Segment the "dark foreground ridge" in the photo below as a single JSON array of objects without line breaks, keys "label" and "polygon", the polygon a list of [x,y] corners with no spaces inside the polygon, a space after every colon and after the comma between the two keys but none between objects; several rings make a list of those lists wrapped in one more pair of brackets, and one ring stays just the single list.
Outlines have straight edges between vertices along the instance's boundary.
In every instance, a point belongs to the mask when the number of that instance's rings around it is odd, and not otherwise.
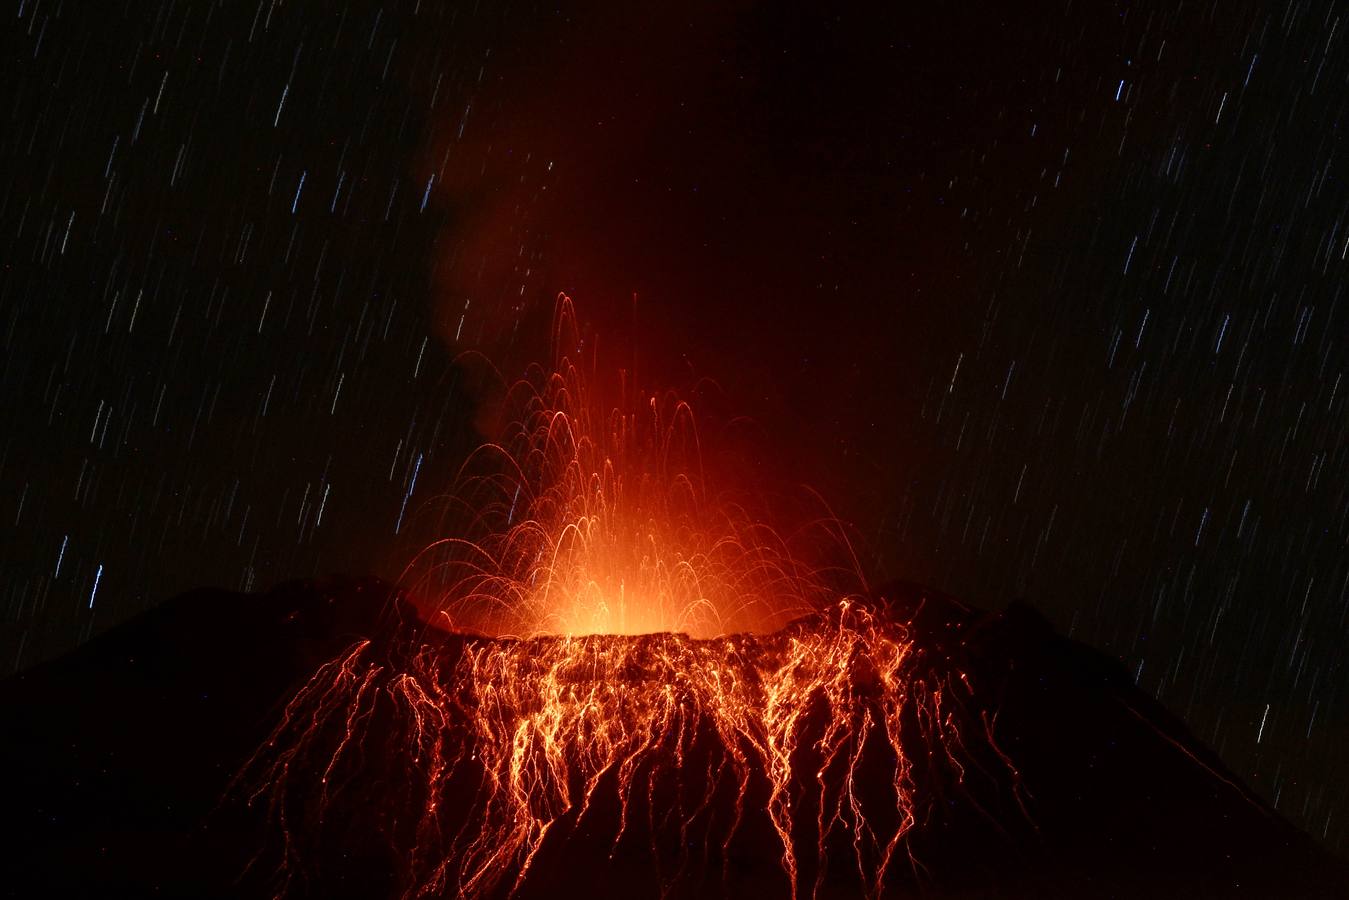
[{"label": "dark foreground ridge", "polygon": [[[276,891],[277,832],[232,781],[277,721],[284,704],[317,668],[362,638],[402,647],[425,627],[391,588],[373,579],[288,584],[261,595],[197,590],[111,631],[70,655],[0,682],[0,754],[6,826],[2,890],[12,896],[269,897]],[[1003,782],[936,802],[912,837],[917,863],[891,886],[896,897],[1174,897],[1325,898],[1349,896],[1349,869],[1261,803],[1165,709],[1137,688],[1119,663],[1057,635],[1035,611],[1018,603],[999,613],[982,613],[918,586],[898,584],[876,593],[885,614],[911,620],[925,652],[967,675],[971,693],[961,709],[969,732],[992,720],[997,744],[1016,771],[981,764]],[[290,888],[294,896],[380,898],[397,884],[391,857],[379,851],[388,813],[373,801],[396,774],[372,754],[323,831]],[[591,853],[582,839],[576,850],[542,856],[521,896],[654,897],[661,891],[638,858]],[[770,860],[755,860],[752,845],[728,894],[766,899],[787,893]],[[675,883],[670,896],[705,896],[717,879]],[[821,896],[855,896],[855,884],[825,882]]]}]

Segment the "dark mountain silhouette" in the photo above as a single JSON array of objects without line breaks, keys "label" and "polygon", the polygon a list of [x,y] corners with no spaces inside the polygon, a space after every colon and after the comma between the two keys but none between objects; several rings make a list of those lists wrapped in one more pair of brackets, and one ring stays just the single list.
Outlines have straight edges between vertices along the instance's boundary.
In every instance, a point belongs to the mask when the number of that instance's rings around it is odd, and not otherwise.
[{"label": "dark mountain silhouette", "polygon": [[[0,754],[6,827],[2,887],[11,896],[266,897],[277,891],[278,833],[233,780],[276,723],[284,704],[318,667],[364,637],[393,660],[424,632],[410,605],[388,586],[372,579],[293,583],[254,596],[207,590],[187,594],[88,643],[76,652],[0,682]],[[967,675],[971,690],[959,711],[970,752],[970,775],[961,791],[937,794],[911,838],[914,864],[892,882],[896,897],[1349,897],[1349,869],[1264,805],[1165,709],[1140,690],[1119,663],[1057,634],[1031,607],[1016,602],[1000,613],[981,612],[916,585],[896,584],[875,594],[882,613],[913,620],[916,638],[928,657]],[[300,821],[306,861],[289,886],[296,896],[377,898],[399,886],[395,861],[381,837],[405,827],[388,808],[400,761],[372,747],[323,823]],[[520,896],[646,897],[660,892],[640,851],[611,852],[602,810],[564,844],[545,845]],[[784,896],[787,889],[768,841],[751,826],[725,871],[669,883],[670,896]],[[821,882],[824,896],[856,896],[846,872]],[[1013,768],[1001,764],[994,746],[975,739],[988,724]],[[462,651],[463,637],[440,636],[450,654]]]}]

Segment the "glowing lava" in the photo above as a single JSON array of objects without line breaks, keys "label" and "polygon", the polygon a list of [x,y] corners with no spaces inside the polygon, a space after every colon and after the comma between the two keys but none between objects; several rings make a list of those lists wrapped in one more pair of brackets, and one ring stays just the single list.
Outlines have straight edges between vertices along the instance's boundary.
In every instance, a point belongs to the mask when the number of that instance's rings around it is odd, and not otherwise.
[{"label": "glowing lava", "polygon": [[[919,786],[964,778],[949,678],[925,659],[908,626],[829,585],[825,570],[802,563],[782,538],[739,505],[713,499],[703,483],[692,412],[674,397],[649,397],[634,410],[600,414],[577,367],[560,354],[553,372],[538,370],[511,390],[508,405],[522,410],[502,441],[484,446],[466,463],[456,508],[468,511],[461,533],[429,546],[408,570],[407,587],[432,601],[449,633],[421,632],[412,644],[362,641],[322,668],[292,702],[251,769],[287,837],[290,869],[305,868],[306,829],[372,758],[393,759],[379,801],[384,811],[370,830],[388,842],[399,869],[393,891],[400,896],[510,896],[527,887],[542,859],[600,829],[609,860],[636,850],[659,893],[719,870],[723,894],[735,877],[733,861],[745,845],[769,846],[783,894],[816,896],[842,869],[866,896],[883,894],[906,839],[928,808]],[[577,346],[569,304],[562,299],[554,335],[559,349]]]},{"label": "glowing lava", "polygon": [[536,367],[508,390],[504,406],[514,417],[500,441],[484,444],[464,463],[449,515],[452,535],[425,548],[401,579],[413,594],[436,609],[444,626],[498,636],[682,633],[695,637],[776,630],[797,616],[816,610],[834,595],[820,571],[807,568],[779,534],[741,504],[710,494],[704,481],[698,435],[691,406],[672,394],[624,396],[611,408],[594,398],[584,368],[566,354],[580,348],[570,299],[560,297],[554,327],[555,364],[549,371]]}]

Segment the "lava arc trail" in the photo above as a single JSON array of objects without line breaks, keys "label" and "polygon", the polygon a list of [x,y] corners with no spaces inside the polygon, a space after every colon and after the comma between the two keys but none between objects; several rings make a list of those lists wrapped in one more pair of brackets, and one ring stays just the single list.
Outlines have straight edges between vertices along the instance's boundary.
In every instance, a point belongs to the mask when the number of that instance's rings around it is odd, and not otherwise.
[{"label": "lava arc trail", "polygon": [[785,540],[741,505],[722,501],[704,482],[691,408],[673,396],[650,396],[605,412],[590,398],[588,380],[563,351],[577,345],[569,300],[562,299],[556,321],[554,367],[534,370],[507,394],[516,418],[501,441],[485,445],[466,462],[453,512],[462,514],[456,533],[426,548],[409,568],[403,584],[437,626],[392,649],[364,639],[322,668],[294,698],[247,775],[287,836],[289,870],[305,868],[305,821],[318,821],[369,758],[395,760],[368,827],[390,846],[398,871],[393,892],[401,896],[507,896],[527,890],[541,859],[598,831],[610,859],[633,851],[647,861],[653,885],[732,880],[739,846],[771,846],[783,895],[816,897],[831,879],[846,878],[868,896],[882,895],[899,862],[915,864],[905,838],[924,820],[929,785],[962,781],[966,758],[954,708],[963,683],[926,659],[909,626],[834,584],[828,569],[804,563]]},{"label": "lava arc trail", "polygon": [[744,503],[730,500],[706,483],[693,409],[673,393],[645,394],[625,383],[615,406],[607,407],[595,396],[596,368],[566,354],[581,347],[569,298],[559,298],[552,337],[556,356],[552,368],[535,367],[507,390],[504,407],[513,418],[499,441],[483,444],[463,465],[444,527],[451,534],[423,550],[401,580],[445,627],[502,636],[680,633],[696,637],[776,630],[794,617],[817,609],[833,594],[824,571],[808,568],[787,540]]}]

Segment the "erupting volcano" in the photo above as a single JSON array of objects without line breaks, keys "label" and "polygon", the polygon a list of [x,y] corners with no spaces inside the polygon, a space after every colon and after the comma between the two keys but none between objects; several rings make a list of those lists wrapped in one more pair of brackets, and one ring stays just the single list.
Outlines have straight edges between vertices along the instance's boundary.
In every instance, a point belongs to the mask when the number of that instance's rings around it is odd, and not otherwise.
[{"label": "erupting volcano", "polygon": [[1061,637],[1024,604],[985,614],[916,584],[867,588],[841,526],[830,514],[782,531],[752,492],[706,473],[692,407],[670,393],[643,393],[627,378],[606,406],[593,350],[579,340],[571,304],[563,297],[554,322],[555,359],[505,390],[506,426],[464,462],[449,501],[437,501],[443,536],[416,555],[398,586],[344,578],[286,585],[265,594],[193,593],[109,632],[68,657],[0,684],[0,717],[16,737],[0,745],[17,824],[12,886],[31,895],[407,898],[936,897],[1342,897],[1344,867],[1276,816],[1112,660]]},{"label": "erupting volcano", "polygon": [[[303,872],[310,840],[294,822],[322,822],[328,804],[372,753],[398,761],[378,818],[400,864],[397,892],[404,896],[510,896],[530,887],[535,861],[590,836],[616,855],[646,856],[653,885],[669,890],[704,884],[713,870],[728,890],[747,844],[773,843],[779,883],[790,896],[819,896],[846,882],[870,897],[881,894],[898,861],[921,866],[904,842],[938,796],[959,789],[969,762],[952,708],[969,689],[962,674],[926,660],[906,621],[839,587],[841,567],[806,563],[777,531],[704,481],[693,410],[673,395],[642,395],[606,412],[594,397],[586,371],[566,354],[580,346],[571,302],[559,299],[553,337],[558,356],[551,370],[536,368],[506,393],[515,418],[501,441],[485,444],[465,462],[448,521],[459,529],[421,552],[405,574],[405,588],[433,626],[382,650],[363,639],[323,667],[294,699],[247,775],[287,836],[287,868]],[[978,737],[996,751],[990,721]]]},{"label": "erupting volcano", "polygon": [[18,0],[7,15],[0,192],[0,898],[181,898],[185,900],[1120,900],[1349,900],[1349,681],[1349,392],[1344,285],[1349,255],[1345,3],[565,3],[375,0],[67,3]]}]

